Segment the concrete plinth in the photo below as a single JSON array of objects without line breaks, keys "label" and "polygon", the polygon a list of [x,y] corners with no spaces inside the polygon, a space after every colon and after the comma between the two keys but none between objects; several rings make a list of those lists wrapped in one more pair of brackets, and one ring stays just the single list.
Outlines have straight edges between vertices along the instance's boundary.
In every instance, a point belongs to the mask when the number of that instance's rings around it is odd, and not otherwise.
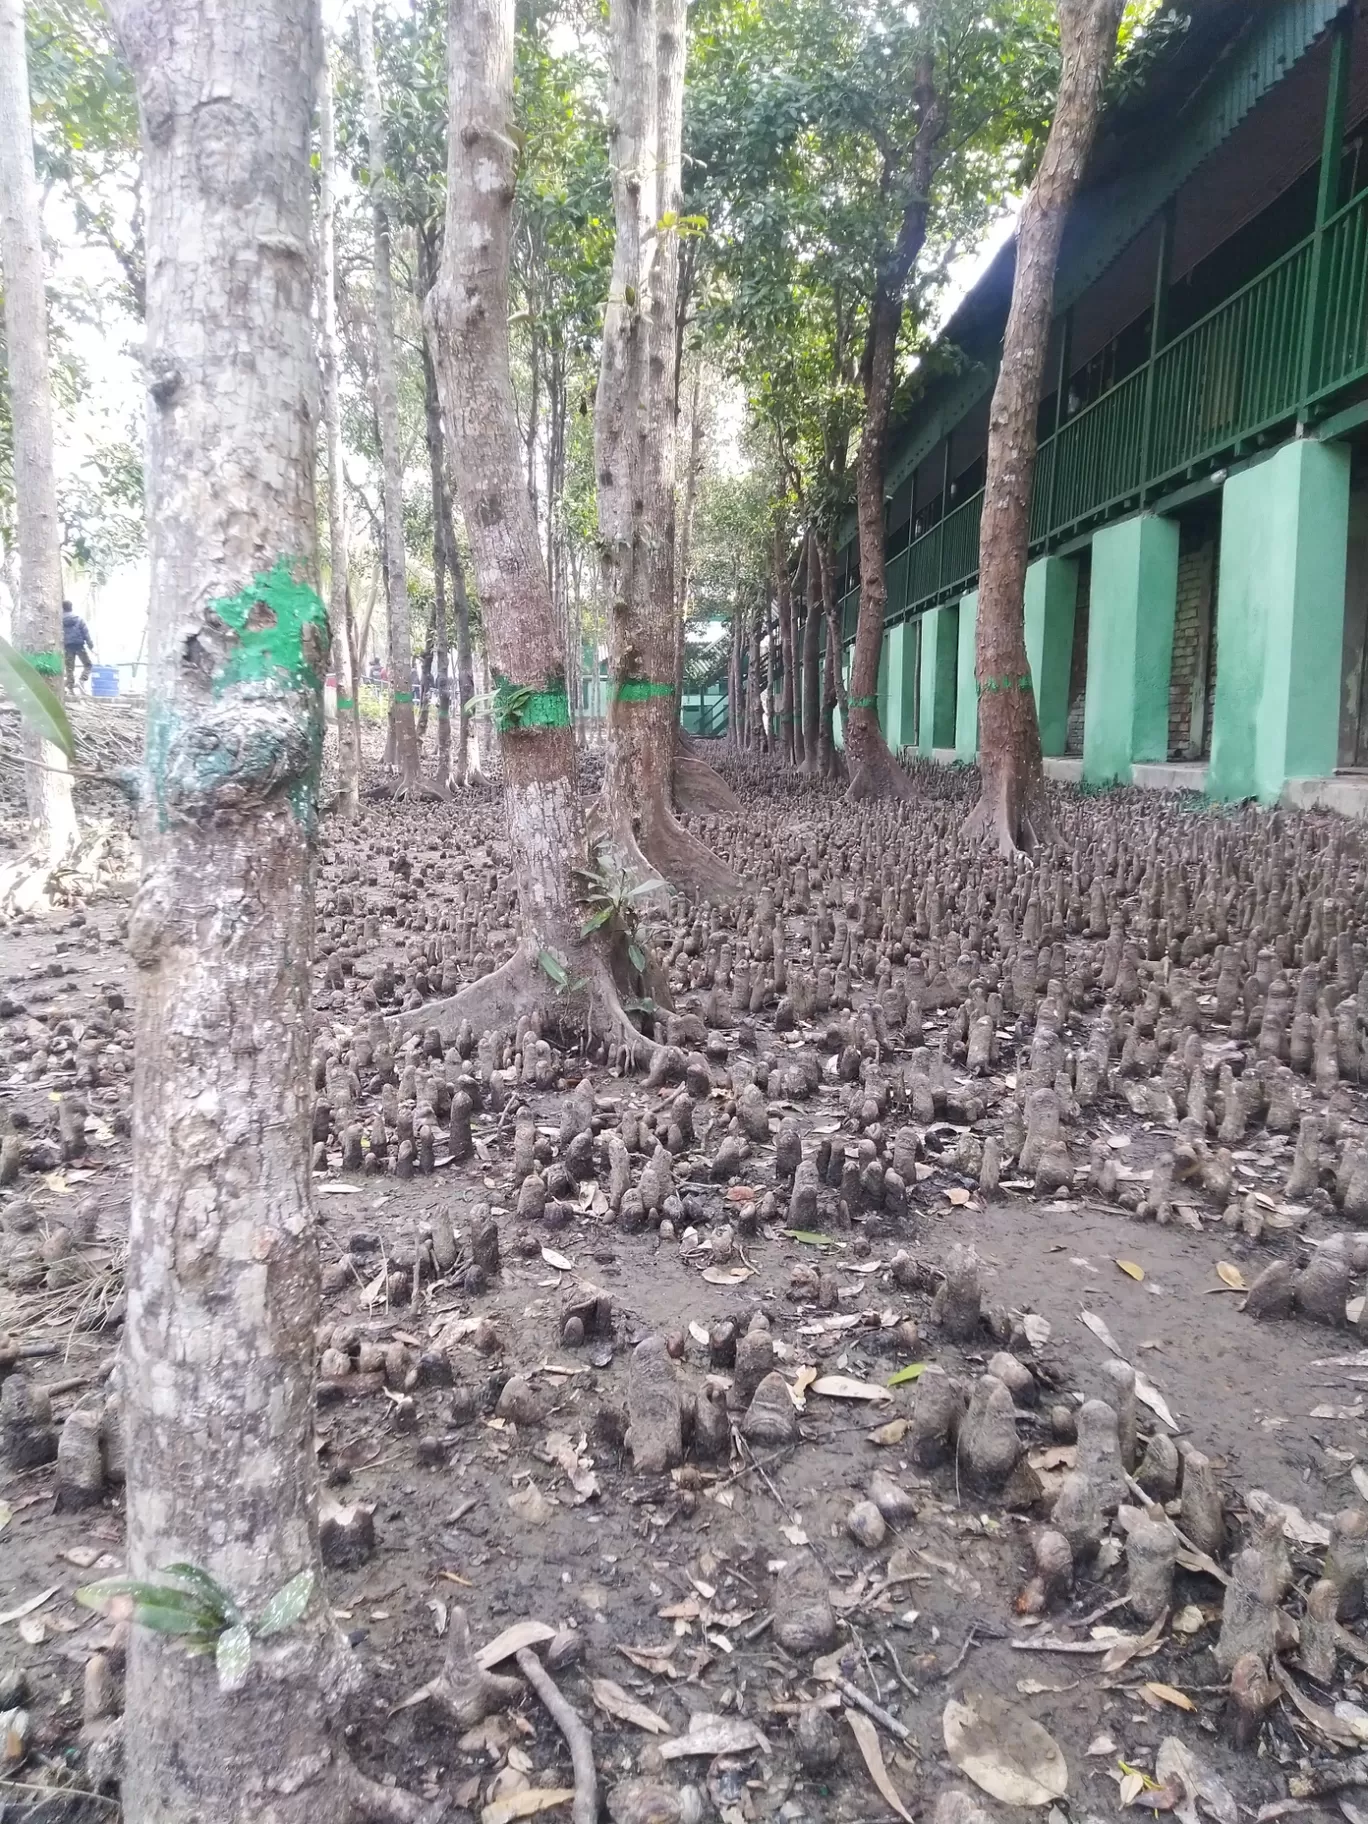
[{"label": "concrete plinth", "polygon": [[924,755],[932,755],[936,750],[954,746],[955,735],[959,605],[954,604],[928,612],[920,617],[921,652],[919,750]]},{"label": "concrete plinth", "polygon": [[1093,541],[1082,777],[1091,784],[1123,783],[1135,778],[1135,766],[1167,761],[1169,694],[1177,588],[1179,530],[1176,522],[1145,513],[1098,532]]},{"label": "concrete plinth", "polygon": [[1044,756],[1063,756],[1067,743],[1068,699],[1078,581],[1077,559],[1047,556],[1028,566],[1024,599],[1024,634]]},{"label": "concrete plinth", "polygon": [[1232,475],[1224,485],[1216,639],[1217,677],[1213,714],[1209,792],[1219,800],[1253,797],[1275,804],[1289,780],[1329,778],[1337,761],[1348,527],[1350,452],[1347,446],[1300,439],[1284,445],[1265,461]]}]

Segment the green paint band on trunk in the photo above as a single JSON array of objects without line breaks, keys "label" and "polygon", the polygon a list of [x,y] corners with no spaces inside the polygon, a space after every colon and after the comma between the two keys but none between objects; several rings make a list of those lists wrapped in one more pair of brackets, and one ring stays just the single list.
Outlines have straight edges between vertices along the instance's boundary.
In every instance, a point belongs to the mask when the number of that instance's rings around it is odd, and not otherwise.
[{"label": "green paint band on trunk", "polygon": [[622,702],[645,701],[653,698],[670,697],[674,695],[674,684],[645,680],[628,679],[619,682],[616,692],[616,700]]},{"label": "green paint band on trunk", "polygon": [[976,692],[980,697],[987,692],[1004,692],[1013,690],[1026,691],[1032,689],[1031,678],[1028,674],[1020,677],[1007,676],[1000,678],[991,677],[976,683]]},{"label": "green paint band on trunk", "polygon": [[876,694],[868,696],[852,696],[848,698],[848,705],[850,709],[877,709],[878,699]]},{"label": "green paint band on trunk", "polygon": [[401,691],[396,691],[392,693],[392,701],[397,704],[412,704],[413,700],[413,696],[411,692]]},{"label": "green paint band on trunk", "polygon": [[295,579],[293,561],[281,556],[269,572],[256,574],[252,583],[233,596],[214,600],[209,606],[220,621],[238,636],[212,683],[216,693],[237,682],[281,681],[303,688],[320,689],[329,642],[328,618],[320,598],[310,586]]},{"label": "green paint band on trunk", "polygon": [[350,710],[355,706],[353,698],[339,694],[336,700],[338,710]]},{"label": "green paint band on trunk", "polygon": [[63,655],[55,652],[39,652],[25,651],[20,654],[37,673],[47,676],[61,676],[64,669]]}]

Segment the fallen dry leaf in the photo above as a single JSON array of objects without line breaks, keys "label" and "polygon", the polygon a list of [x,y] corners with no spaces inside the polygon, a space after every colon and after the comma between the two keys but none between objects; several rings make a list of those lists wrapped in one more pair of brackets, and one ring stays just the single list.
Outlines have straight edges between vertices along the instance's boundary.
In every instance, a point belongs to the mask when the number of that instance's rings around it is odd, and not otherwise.
[{"label": "fallen dry leaf", "polygon": [[869,1442],[880,1447],[891,1447],[901,1443],[910,1428],[910,1421],[906,1419],[894,1419],[867,1435]]},{"label": "fallen dry leaf", "polygon": [[875,1786],[885,1801],[896,1814],[911,1824],[912,1818],[894,1787],[886,1769],[876,1728],[871,1720],[855,1709],[847,1708],[844,1713]]},{"label": "fallen dry leaf", "polygon": [[1215,1271],[1227,1288],[1239,1292],[1244,1292],[1248,1290],[1247,1285],[1239,1268],[1233,1263],[1222,1261],[1217,1263]]},{"label": "fallen dry leaf", "polygon": [[1124,1359],[1123,1353],[1103,1320],[1090,1311],[1080,1310],[1080,1320],[1114,1356]]},{"label": "fallen dry leaf", "polygon": [[590,1688],[595,1704],[608,1715],[618,1720],[631,1723],[649,1733],[669,1735],[670,1727],[664,1719],[634,1698],[613,1680],[600,1677],[590,1679]]},{"label": "fallen dry leaf", "polygon": [[840,1375],[824,1375],[814,1380],[810,1390],[814,1393],[828,1398],[876,1403],[890,1401],[893,1396],[885,1387]]},{"label": "fallen dry leaf", "polygon": [[1045,1729],[1015,1707],[985,1694],[947,1703],[943,1715],[943,1734],[951,1762],[980,1788],[1007,1805],[1046,1806],[1066,1796],[1069,1772],[1061,1749]]},{"label": "fallen dry leaf", "polygon": [[1143,1282],[1145,1278],[1145,1271],[1138,1263],[1118,1258],[1115,1263],[1124,1273],[1137,1282]]},{"label": "fallen dry leaf", "polygon": [[544,1262],[556,1270],[566,1272],[575,1270],[572,1262],[564,1255],[544,1245],[541,1249],[541,1256]]},{"label": "fallen dry leaf", "polygon": [[725,1268],[713,1266],[703,1269],[701,1276],[706,1283],[722,1286],[730,1286],[742,1283],[752,1275],[752,1270],[743,1266]]},{"label": "fallen dry leaf", "polygon": [[521,1489],[509,1495],[507,1499],[508,1506],[531,1525],[544,1525],[553,1512],[553,1505],[534,1483],[529,1482]]},{"label": "fallen dry leaf", "polygon": [[713,1757],[726,1754],[738,1754],[756,1751],[770,1753],[770,1743],[757,1725],[745,1719],[695,1714],[691,1721],[688,1733],[657,1744],[660,1755],[666,1760],[697,1756]]},{"label": "fallen dry leaf", "polygon": [[533,1788],[494,1801],[482,1809],[481,1816],[482,1824],[507,1824],[571,1802],[575,1796],[574,1789],[552,1788]]},{"label": "fallen dry leaf", "polygon": [[61,1588],[57,1586],[52,1586],[35,1596],[0,1614],[0,1626],[19,1620],[45,1605]]},{"label": "fallen dry leaf", "polygon": [[1169,1613],[1165,1610],[1144,1634],[1137,1636],[1120,1636],[1109,1649],[1102,1663],[1103,1674],[1111,1674],[1122,1669],[1132,1660],[1154,1649],[1161,1635]]},{"label": "fallen dry leaf", "polygon": [[1193,1713],[1197,1708],[1192,1699],[1175,1687],[1159,1681],[1147,1681],[1141,1688],[1153,1698]]},{"label": "fallen dry leaf", "polygon": [[482,1670],[490,1670],[522,1649],[547,1643],[555,1637],[555,1630],[539,1621],[529,1619],[514,1624],[499,1634],[476,1654],[476,1663]]}]

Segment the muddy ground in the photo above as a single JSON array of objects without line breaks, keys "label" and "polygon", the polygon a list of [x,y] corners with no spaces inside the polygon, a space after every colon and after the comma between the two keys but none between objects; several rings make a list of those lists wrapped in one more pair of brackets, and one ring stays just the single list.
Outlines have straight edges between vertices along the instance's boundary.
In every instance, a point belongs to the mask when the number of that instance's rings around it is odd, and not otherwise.
[{"label": "muddy ground", "polygon": [[[945,1704],[989,1694],[1050,1731],[1068,1764],[1064,1817],[1111,1816],[1129,1770],[1153,1775],[1160,1742],[1176,1735],[1212,1766],[1247,1816],[1288,1797],[1290,1775],[1335,1751],[1287,1702],[1270,1714],[1255,1752],[1231,1748],[1222,1725],[1226,1683],[1213,1658],[1223,1590],[1213,1576],[1179,1570],[1171,1616],[1154,1649],[1109,1674],[1101,1666],[1109,1629],[1135,1635],[1118,1548],[1079,1572],[1068,1600],[1045,1617],[1017,1613],[1034,1533],[1071,1458],[1050,1409],[1105,1394],[1109,1346],[1082,1319],[1087,1312],[1167,1402],[1175,1431],[1216,1460],[1237,1544],[1253,1489],[1295,1506],[1312,1527],[1362,1500],[1351,1473],[1367,1459],[1362,1338],[1301,1320],[1254,1324],[1235,1289],[1295,1245],[1342,1226],[1325,1212],[1282,1215],[1291,1139],[1258,1133],[1234,1153],[1240,1191],[1268,1212],[1256,1240],[1200,1200],[1162,1226],[1095,1198],[1084,1179],[1055,1196],[1003,1189],[989,1198],[955,1166],[956,1123],[931,1124],[906,1219],[869,1211],[806,1242],[785,1233],[787,1192],[718,1265],[708,1237],[758,1209],[775,1182],[773,1147],[758,1147],[730,1183],[710,1177],[708,1146],[675,1161],[694,1236],[621,1232],[596,1177],[540,1224],[520,1221],[510,1171],[517,1110],[530,1110],[552,1152],[569,1089],[587,1067],[604,1129],[677,1093],[563,1058],[554,1085],[474,1116],[475,1158],[413,1177],[341,1171],[335,1135],[315,1187],[327,1291],[320,1345],[351,1324],[352,1373],[325,1390],[317,1426],[329,1498],[374,1507],[375,1550],[359,1565],[330,1572],[328,1597],[369,1674],[372,1699],[351,1717],[352,1748],[367,1769],[465,1811],[524,1788],[574,1784],[563,1739],[532,1696],[461,1740],[432,1704],[393,1709],[440,1669],[452,1606],[464,1607],[477,1644],[525,1618],[578,1632],[584,1657],[557,1680],[592,1729],[602,1786],[654,1765],[652,1732],[608,1713],[605,1679],[660,1718],[665,1742],[701,1713],[758,1723],[769,1749],[669,1764],[665,1784],[695,1781],[724,1820],[891,1817],[843,1717],[833,1766],[803,1767],[792,1732],[803,1702],[839,1703],[838,1687],[775,1642],[774,1620],[825,1594],[838,1618],[839,1672],[906,1730],[877,1729],[888,1772],[908,1811],[924,1815],[961,1776],[946,1757]],[[0,1216],[29,1235],[88,1234],[62,1274],[0,1286],[0,1332],[45,1350],[25,1367],[53,1390],[55,1418],[100,1402],[120,1338],[120,1252],[130,1198],[128,1009],[137,988],[121,947],[128,888],[115,877],[85,903],[26,919],[0,933],[1,1127],[34,1140],[93,1055],[84,1147],[35,1149],[0,1195]],[[0,1787],[0,1818],[113,1816],[105,1805],[38,1800],[42,1789],[84,1779],[84,1749],[108,1724],[83,1716],[83,1668],[110,1625],[74,1602],[77,1586],[123,1565],[119,1489],[79,1511],[54,1511],[55,1468],[0,1471],[0,1680],[23,1688],[30,1736]],[[728,1318],[743,1330],[757,1311],[767,1313],[784,1375],[810,1365],[882,1396],[868,1401],[803,1393],[796,1444],[752,1451],[737,1435],[725,1458],[641,1477],[620,1438],[633,1345],[650,1334],[670,1337],[687,1393],[720,1376],[706,1337]],[[891,1422],[913,1412],[916,1381],[886,1388],[896,1370],[921,1361],[972,1378],[1007,1337],[1041,1387],[1017,1423],[1044,1488],[1032,1512],[963,1489],[955,1466],[919,1469]],[[324,948],[347,929],[346,983],[319,981],[320,1031],[361,1029],[359,994],[409,942],[395,926],[395,811],[370,803],[359,836],[328,826],[319,890]],[[480,1204],[499,1221],[503,1266],[481,1291],[458,1269],[409,1290],[385,1268],[407,1268],[435,1210],[468,1242]],[[1005,1335],[948,1342],[930,1312],[936,1272],[957,1242],[981,1256],[986,1304],[1008,1314]],[[1080,1112],[1069,1143],[1080,1166],[1098,1138],[1140,1174],[1174,1137],[1110,1093]],[[844,1521],[878,1469],[912,1492],[918,1512],[871,1552],[850,1538]],[[815,1096],[770,1110],[796,1116],[807,1145],[858,1135],[833,1078]],[[406,811],[437,857],[460,861],[472,812],[460,801]],[[562,1316],[588,1284],[612,1298],[612,1332],[567,1348]],[[357,1371],[356,1346],[400,1342],[409,1350],[409,1398]],[[752,1021],[759,1058],[812,1039],[811,1027],[776,1035],[769,1008]],[[493,1409],[509,1376],[526,1376],[535,1397],[521,1425]],[[758,790],[734,833],[742,844],[786,806]],[[1362,1662],[1315,1701],[1368,1707]],[[923,1288],[907,1290],[889,1271],[899,1249],[926,1265]],[[1361,1090],[1340,1085],[1341,1112],[1352,1126],[1368,1116]],[[1019,1053],[1007,1043],[992,1078],[1007,1095]],[[1321,1553],[1291,1541],[1303,1589]],[[509,933],[497,925],[483,946],[496,961]],[[431,865],[423,894],[442,898],[441,866]],[[496,917],[501,861],[487,853]],[[1333,1797],[1303,1808],[1338,1816]]]}]

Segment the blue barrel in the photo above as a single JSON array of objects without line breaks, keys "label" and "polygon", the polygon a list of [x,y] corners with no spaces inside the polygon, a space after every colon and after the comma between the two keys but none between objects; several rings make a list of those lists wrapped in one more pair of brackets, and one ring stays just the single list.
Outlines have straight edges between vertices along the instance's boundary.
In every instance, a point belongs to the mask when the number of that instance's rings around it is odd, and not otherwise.
[{"label": "blue barrel", "polygon": [[119,695],[119,684],[117,667],[112,666],[95,666],[92,670],[92,697],[97,698],[113,698]]}]

